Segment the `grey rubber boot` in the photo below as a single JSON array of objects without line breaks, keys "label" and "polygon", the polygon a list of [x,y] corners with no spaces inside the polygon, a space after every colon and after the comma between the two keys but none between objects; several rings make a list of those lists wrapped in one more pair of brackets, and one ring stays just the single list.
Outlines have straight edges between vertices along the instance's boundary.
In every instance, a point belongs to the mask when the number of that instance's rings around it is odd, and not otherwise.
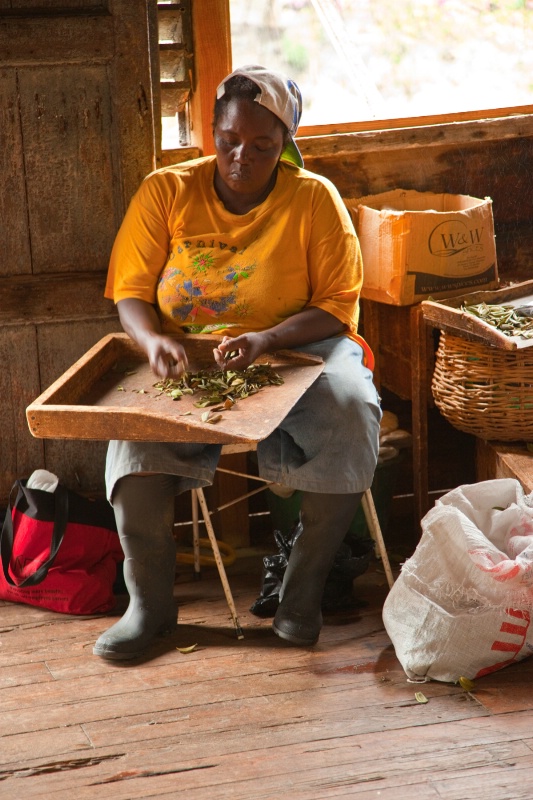
[{"label": "grey rubber boot", "polygon": [[302,529],[292,548],[280,592],[280,603],[273,621],[273,630],[280,638],[299,646],[311,646],[318,640],[322,624],[321,602],[326,581],[336,556],[360,503],[362,494],[320,494],[303,492],[302,496],[300,518]]},{"label": "grey rubber boot", "polygon": [[113,502],[120,539],[124,553],[124,579],[130,598],[129,605],[123,617],[99,637],[93,649],[94,654],[111,660],[125,660],[140,656],[158,634],[169,633],[176,629],[177,607],[173,594],[176,558],[176,544],[172,535],[174,511],[173,477],[164,475],[128,476],[118,482]]}]

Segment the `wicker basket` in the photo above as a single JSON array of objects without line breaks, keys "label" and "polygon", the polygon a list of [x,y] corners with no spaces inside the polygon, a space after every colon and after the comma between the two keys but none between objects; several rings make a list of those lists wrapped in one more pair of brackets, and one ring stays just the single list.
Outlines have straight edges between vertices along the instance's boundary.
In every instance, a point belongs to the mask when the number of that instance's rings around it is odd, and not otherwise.
[{"label": "wicker basket", "polygon": [[435,403],[442,414],[455,428],[487,440],[514,441],[533,441],[533,347],[515,351],[502,350],[486,344],[473,342],[441,332],[432,385],[432,390]]}]

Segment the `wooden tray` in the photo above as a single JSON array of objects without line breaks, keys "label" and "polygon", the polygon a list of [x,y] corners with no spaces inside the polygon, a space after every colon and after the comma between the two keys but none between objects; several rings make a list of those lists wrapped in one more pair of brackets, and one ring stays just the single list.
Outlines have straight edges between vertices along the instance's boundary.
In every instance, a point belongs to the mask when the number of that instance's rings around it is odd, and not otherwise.
[{"label": "wooden tray", "polygon": [[[144,352],[125,334],[110,334],[102,339],[27,408],[26,415],[31,434],[38,438],[104,440],[175,441],[209,443],[244,443],[257,442],[268,437],[325,367],[320,357],[289,351],[281,351],[259,358],[257,363],[268,363],[282,376],[284,383],[279,386],[266,386],[257,393],[237,402],[229,411],[222,412],[222,419],[216,424],[202,422],[201,416],[207,409],[194,407],[200,396],[185,395],[177,402],[153,388],[158,379],[151,371]],[[191,372],[215,366],[212,351],[221,338],[210,335],[191,335],[186,337],[185,344]]]},{"label": "wooden tray", "polygon": [[437,301],[422,301],[421,306],[424,319],[435,327],[472,341],[483,342],[501,349],[512,350],[527,348],[533,346],[533,339],[525,339],[518,336],[509,337],[494,327],[471,314],[461,310],[461,305],[472,305],[484,302],[488,304],[502,304],[518,306],[522,305],[533,304],[533,281],[527,281],[502,289],[491,291],[480,291],[459,297]]}]

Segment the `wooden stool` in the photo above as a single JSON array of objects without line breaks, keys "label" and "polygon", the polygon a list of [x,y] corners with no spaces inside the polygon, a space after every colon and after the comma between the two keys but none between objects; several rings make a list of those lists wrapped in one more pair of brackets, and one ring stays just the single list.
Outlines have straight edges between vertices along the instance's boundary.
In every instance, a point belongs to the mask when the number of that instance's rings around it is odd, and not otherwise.
[{"label": "wooden stool", "polygon": [[[255,475],[217,468],[221,471],[261,482],[263,486],[244,494],[227,503],[220,506],[213,511],[209,511],[203,489],[193,489],[191,493],[192,511],[194,567],[195,576],[200,577],[200,541],[198,504],[201,510],[215,561],[238,639],[245,638],[240,624],[219,546],[211,520],[211,514],[228,507],[268,488],[273,483]],[[370,534],[375,544],[376,554],[382,560],[389,587],[393,586],[394,580],[379,521],[370,488],[364,492],[362,499],[362,506]],[[252,451],[256,449],[256,445],[252,444],[227,445],[222,448],[222,454]]]}]

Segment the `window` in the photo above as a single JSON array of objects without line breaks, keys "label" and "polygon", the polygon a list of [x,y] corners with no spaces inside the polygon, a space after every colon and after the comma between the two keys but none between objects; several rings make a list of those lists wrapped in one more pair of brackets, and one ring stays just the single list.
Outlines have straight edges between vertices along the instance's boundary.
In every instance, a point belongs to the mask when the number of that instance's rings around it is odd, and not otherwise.
[{"label": "window", "polygon": [[192,53],[192,38],[190,0],[183,0],[179,4],[168,0],[161,0],[157,5],[160,81],[161,93],[162,145],[163,149],[169,147],[188,146],[189,140],[188,103],[191,91]]},{"label": "window", "polygon": [[533,104],[533,0],[389,0],[230,0],[231,30],[233,66],[254,62],[279,69],[297,81],[302,91],[304,102],[302,126],[448,114]]}]

